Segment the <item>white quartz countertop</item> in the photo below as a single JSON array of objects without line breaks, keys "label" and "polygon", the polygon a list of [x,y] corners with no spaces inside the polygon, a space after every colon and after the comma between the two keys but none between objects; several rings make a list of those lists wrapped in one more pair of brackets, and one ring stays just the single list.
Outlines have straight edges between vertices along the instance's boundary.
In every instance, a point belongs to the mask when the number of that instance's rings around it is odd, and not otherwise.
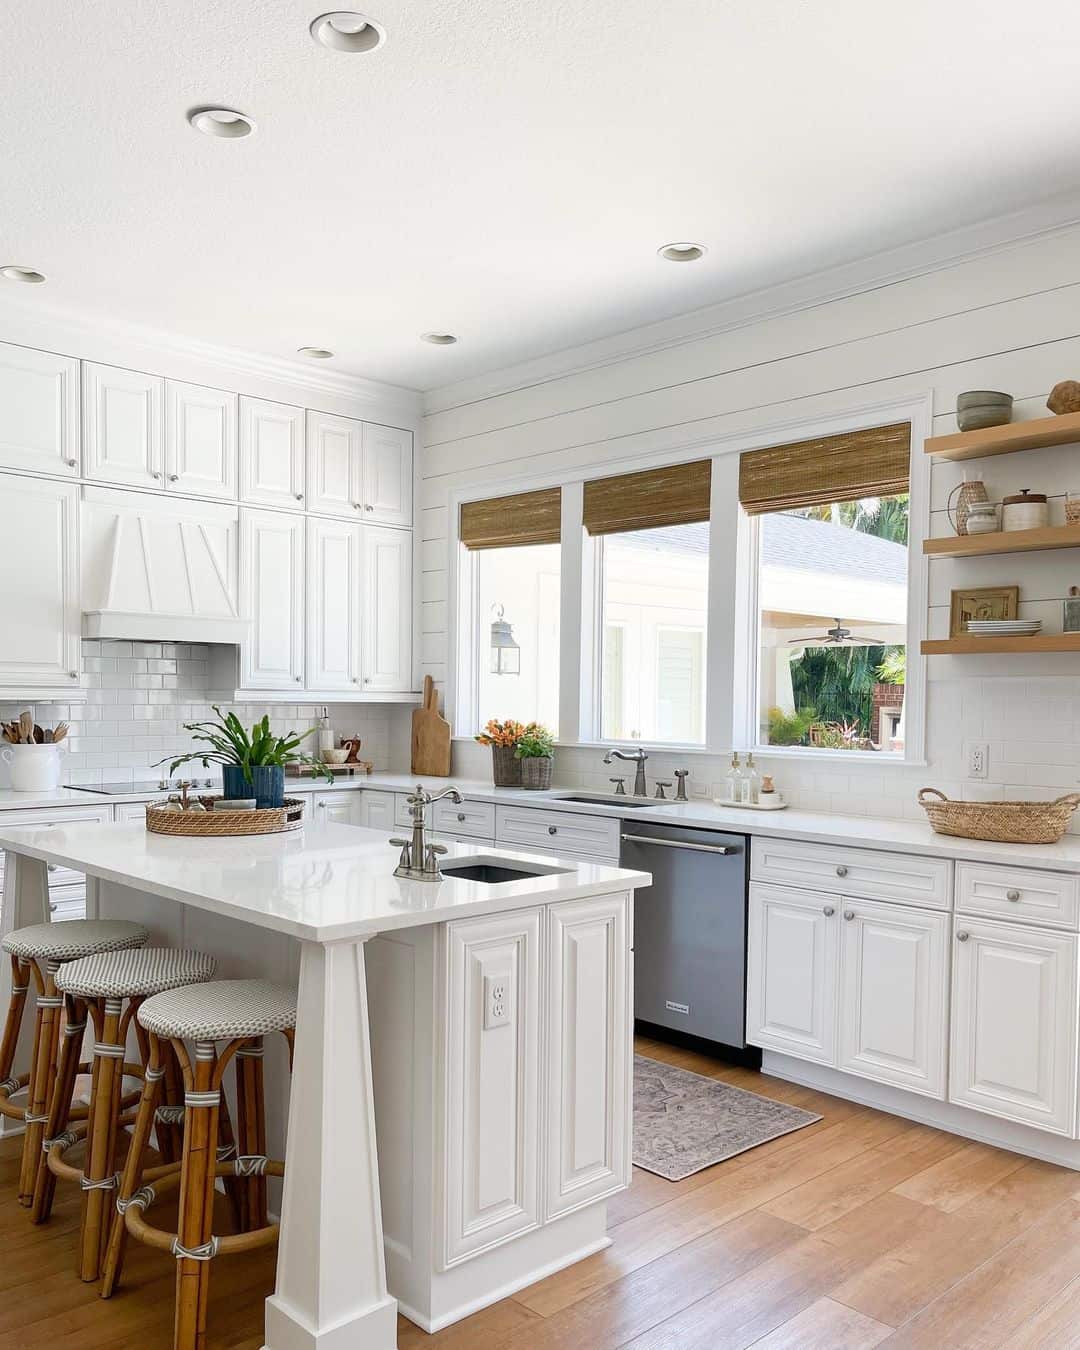
[{"label": "white quartz countertop", "polygon": [[46,829],[5,826],[0,819],[0,849],[71,867],[105,880],[312,941],[329,942],[480,914],[495,913],[648,885],[650,874],[576,860],[555,860],[526,853],[451,843],[443,865],[453,859],[491,857],[512,865],[515,860],[538,868],[537,875],[494,885],[447,876],[437,884],[393,877],[399,851],[389,846],[385,832],[338,824],[310,825],[300,831],[271,835],[222,838],[171,837],[149,833],[142,823],[57,825]]}]

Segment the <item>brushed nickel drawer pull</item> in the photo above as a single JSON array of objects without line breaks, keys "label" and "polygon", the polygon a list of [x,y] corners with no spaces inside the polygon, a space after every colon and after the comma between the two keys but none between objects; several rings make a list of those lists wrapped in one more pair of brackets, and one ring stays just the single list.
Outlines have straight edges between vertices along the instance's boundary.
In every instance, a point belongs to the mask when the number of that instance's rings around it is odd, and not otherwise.
[{"label": "brushed nickel drawer pull", "polygon": [[1018,902],[1021,897],[1020,891],[1016,889],[1009,889],[1006,893],[1006,899],[1011,902]]},{"label": "brushed nickel drawer pull", "polygon": [[838,865],[835,869],[836,875],[842,878],[848,876],[848,867],[845,865]]}]

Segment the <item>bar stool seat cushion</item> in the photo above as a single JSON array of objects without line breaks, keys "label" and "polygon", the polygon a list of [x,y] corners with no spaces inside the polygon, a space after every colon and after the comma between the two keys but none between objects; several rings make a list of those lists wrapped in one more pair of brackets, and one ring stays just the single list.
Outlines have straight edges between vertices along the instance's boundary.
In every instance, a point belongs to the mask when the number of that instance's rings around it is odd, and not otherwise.
[{"label": "bar stool seat cushion", "polygon": [[81,997],[111,997],[126,998],[147,996],[176,988],[205,982],[212,979],[217,964],[214,957],[194,950],[143,947],[138,949],[99,953],[65,964],[57,973],[55,980],[58,990]]},{"label": "bar stool seat cushion", "polygon": [[162,1038],[207,1041],[255,1036],[294,1029],[296,1017],[296,992],[292,989],[263,979],[215,981],[156,994],[139,1007],[138,1022],[152,1033]]},{"label": "bar stool seat cushion", "polygon": [[4,937],[0,946],[11,955],[26,959],[43,958],[66,962],[100,953],[119,951],[142,947],[150,936],[148,930],[140,924],[122,920],[72,920],[33,925],[14,930]]}]

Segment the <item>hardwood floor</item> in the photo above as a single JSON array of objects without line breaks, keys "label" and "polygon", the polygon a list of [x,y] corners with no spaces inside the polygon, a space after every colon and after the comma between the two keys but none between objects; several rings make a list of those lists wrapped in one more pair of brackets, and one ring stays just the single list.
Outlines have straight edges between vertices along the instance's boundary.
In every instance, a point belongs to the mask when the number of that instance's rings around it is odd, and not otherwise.
[{"label": "hardwood floor", "polygon": [[[1080,1173],[1023,1158],[654,1042],[639,1040],[640,1052],[821,1113],[822,1121],[674,1184],[635,1170],[633,1187],[608,1206],[613,1246],[430,1338],[401,1318],[400,1350],[710,1350],[754,1346],[759,1350],[899,1350],[1078,1350],[1080,1346]],[[36,1230],[14,1200],[18,1141],[0,1144],[0,1350],[69,1345],[88,1350],[119,1346],[150,1350],[171,1345],[172,1260],[133,1243],[123,1289],[106,1305],[73,1274],[78,1198],[69,1186],[60,1186],[54,1221]],[[254,1350],[261,1346],[262,1299],[272,1289],[273,1254],[215,1261],[211,1285],[210,1346]]]}]

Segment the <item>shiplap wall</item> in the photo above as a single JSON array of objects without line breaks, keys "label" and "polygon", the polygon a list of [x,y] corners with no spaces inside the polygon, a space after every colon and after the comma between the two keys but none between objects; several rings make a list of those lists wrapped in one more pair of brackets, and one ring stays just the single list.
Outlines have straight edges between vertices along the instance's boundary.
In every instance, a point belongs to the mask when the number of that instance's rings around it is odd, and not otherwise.
[{"label": "shiplap wall", "polygon": [[[468,387],[436,391],[424,424],[420,526],[421,667],[443,685],[449,665],[448,493],[470,484],[501,491],[549,474],[565,481],[632,466],[654,454],[720,452],[725,441],[762,429],[839,415],[866,404],[932,395],[935,435],[954,431],[956,394],[985,387],[1014,393],[1017,420],[1044,416],[1047,391],[1061,378],[1080,377],[1080,224],[873,290],[549,378],[537,363],[487,398]],[[928,665],[927,768],[770,758],[764,765],[798,803],[873,814],[918,813],[913,790],[925,780],[956,796],[1042,795],[1074,786],[1080,773],[1080,657],[1050,654],[1007,658],[934,658]],[[931,561],[927,634],[947,636],[950,589],[963,585],[1020,584],[1021,614],[1041,617],[1046,631],[1061,631],[1061,599],[1080,578],[1080,554],[1064,551],[1005,558]],[[992,498],[1025,487],[1052,493],[1052,521],[1062,520],[1064,492],[1080,489],[1080,447],[1060,447],[981,461]],[[600,788],[608,777],[595,750],[567,748],[559,752],[556,774],[561,783]],[[932,535],[948,534],[945,499],[965,466],[935,463],[931,478]],[[696,790],[707,792],[723,777],[723,756],[686,756]],[[965,745],[972,740],[990,741],[990,781],[967,781]],[[482,751],[458,741],[454,767],[459,774],[487,769]],[[676,761],[657,754],[649,767],[666,777]]]}]

